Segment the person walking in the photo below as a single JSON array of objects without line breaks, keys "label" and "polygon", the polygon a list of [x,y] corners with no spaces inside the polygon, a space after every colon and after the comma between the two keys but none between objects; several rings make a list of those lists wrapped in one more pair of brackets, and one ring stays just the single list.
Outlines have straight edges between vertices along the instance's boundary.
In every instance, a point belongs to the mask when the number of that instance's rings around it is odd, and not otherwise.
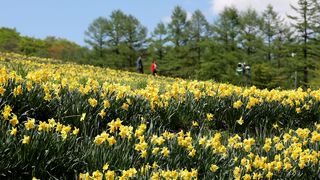
[{"label": "person walking", "polygon": [[139,56],[136,62],[137,71],[142,74],[144,73],[142,61],[142,57],[140,56]]},{"label": "person walking", "polygon": [[157,72],[157,67],[156,60],[153,60],[152,64],[151,65],[151,69],[152,75],[154,75],[155,76]]}]

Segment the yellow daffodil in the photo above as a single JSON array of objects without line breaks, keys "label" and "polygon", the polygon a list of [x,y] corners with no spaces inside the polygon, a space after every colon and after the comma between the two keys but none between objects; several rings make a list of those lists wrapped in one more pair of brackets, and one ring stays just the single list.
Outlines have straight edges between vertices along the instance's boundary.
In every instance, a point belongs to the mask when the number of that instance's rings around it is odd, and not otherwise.
[{"label": "yellow daffodil", "polygon": [[128,111],[129,105],[130,104],[124,103],[123,104],[121,107],[123,109],[127,111]]},{"label": "yellow daffodil", "polygon": [[24,125],[27,131],[28,130],[33,129],[35,126],[35,119],[30,119],[25,123],[24,124]]},{"label": "yellow daffodil", "polygon": [[10,135],[15,136],[16,136],[17,132],[17,128],[12,127],[11,132],[10,130]]},{"label": "yellow daffodil", "polygon": [[238,121],[237,119],[237,123],[240,125],[241,125],[245,122],[244,121],[242,117],[242,115]]},{"label": "yellow daffodil", "polygon": [[27,136],[25,134],[22,142],[22,144],[29,144],[30,142],[30,136]]},{"label": "yellow daffodil", "polygon": [[98,102],[97,101],[97,100],[93,98],[89,98],[88,101],[91,107],[96,107]]},{"label": "yellow daffodil", "polygon": [[86,113],[82,113],[80,120],[80,121],[84,121],[85,117],[86,117]]},{"label": "yellow daffodil", "polygon": [[161,152],[164,157],[168,157],[170,152],[167,147],[164,147]]},{"label": "yellow daffodil", "polygon": [[12,110],[12,109],[9,105],[5,105],[4,109],[2,113],[4,119],[7,120],[8,120],[9,117]]},{"label": "yellow daffodil", "polygon": [[106,180],[114,180],[115,178],[115,172],[110,170],[108,170],[105,174],[105,176]]},{"label": "yellow daffodil", "polygon": [[237,100],[239,101],[234,102],[233,106],[235,109],[239,109],[243,104],[241,100]]},{"label": "yellow daffodil", "polygon": [[104,108],[109,108],[110,106],[110,102],[108,100],[104,100],[103,102],[104,104]]},{"label": "yellow daffodil", "polygon": [[72,132],[73,135],[77,135],[79,132],[79,128],[74,128],[74,130]]},{"label": "yellow daffodil", "polygon": [[22,87],[23,86],[19,85],[18,86],[14,88],[13,93],[14,97],[15,97],[22,94]]},{"label": "yellow daffodil", "polygon": [[109,164],[107,162],[105,165],[104,163],[103,170],[104,171],[105,171],[109,169]]},{"label": "yellow daffodil", "polygon": [[217,165],[213,164],[210,166],[210,170],[213,172],[216,172],[219,168]]},{"label": "yellow daffodil", "polygon": [[212,121],[214,117],[214,115],[210,113],[208,113],[206,114],[207,118],[208,121]]},{"label": "yellow daffodil", "polygon": [[13,126],[17,126],[15,125],[19,124],[19,122],[17,116],[14,114],[12,117],[11,121],[10,119],[10,124]]},{"label": "yellow daffodil", "polygon": [[194,127],[198,127],[199,126],[198,122],[194,121],[192,123],[193,128]]}]

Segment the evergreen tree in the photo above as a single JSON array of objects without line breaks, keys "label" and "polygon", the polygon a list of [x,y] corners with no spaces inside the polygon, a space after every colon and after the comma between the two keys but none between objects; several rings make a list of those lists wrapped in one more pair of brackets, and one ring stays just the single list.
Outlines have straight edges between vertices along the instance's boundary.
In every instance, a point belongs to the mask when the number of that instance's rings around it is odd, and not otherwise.
[{"label": "evergreen tree", "polygon": [[196,10],[193,14],[191,19],[189,28],[190,36],[190,40],[189,45],[190,43],[191,58],[194,59],[195,62],[192,63],[198,66],[202,57],[202,54],[205,48],[203,42],[208,39],[209,28],[209,24],[206,19],[205,17],[200,10]]},{"label": "evergreen tree", "polygon": [[107,27],[108,21],[107,19],[103,17],[99,17],[92,22],[85,33],[86,39],[85,37],[85,42],[90,46],[93,48],[94,53],[98,55],[98,58],[103,58],[104,56],[104,52],[107,46],[106,40],[107,36]]},{"label": "evergreen tree", "polygon": [[299,43],[302,52],[302,56],[303,57],[299,56],[303,62],[303,84],[306,88],[309,82],[310,75],[309,73],[310,69],[315,69],[315,57],[318,56],[315,52],[316,45],[314,45],[319,43],[315,41],[317,33],[314,25],[319,16],[320,12],[318,8],[318,1],[312,0],[299,0],[297,7],[291,5],[292,9],[299,15],[295,16],[289,15],[288,17],[293,20],[292,26],[296,29],[298,37]]},{"label": "evergreen tree", "polygon": [[146,39],[147,29],[143,26],[141,24],[138,19],[132,16],[133,15],[128,15],[125,20],[124,31],[124,44],[125,44],[128,51],[123,54],[125,54],[128,61],[128,65],[131,67],[134,66],[134,62],[138,55],[145,48],[144,45],[146,43]]},{"label": "evergreen tree", "polygon": [[288,58],[290,58],[295,51],[295,50],[291,48],[295,41],[295,38],[292,31],[287,26],[283,25],[279,25],[277,28],[277,32],[273,38],[274,38],[270,47],[268,45],[268,50],[270,50],[271,54],[271,60],[275,60],[273,62],[273,64],[276,64],[276,66],[278,69],[284,66],[286,64],[281,64],[281,61],[284,60],[284,61]]},{"label": "evergreen tree", "polygon": [[170,39],[172,43],[173,43],[175,47],[179,47],[187,44],[188,38],[189,37],[188,33],[187,29],[188,30],[189,23],[187,20],[187,12],[180,7],[181,6],[176,6],[173,11],[172,15],[171,16],[171,21],[168,26],[168,30]]},{"label": "evergreen tree", "polygon": [[268,5],[267,9],[264,11],[262,16],[263,20],[263,28],[262,30],[264,34],[265,39],[267,46],[266,50],[267,56],[268,61],[271,61],[273,57],[271,56],[273,56],[272,51],[273,53],[275,49],[274,48],[273,43],[275,40],[277,35],[281,32],[280,28],[282,28],[279,26],[282,26],[283,20],[281,20],[278,14],[273,10],[273,6],[269,5]]},{"label": "evergreen tree", "polygon": [[219,17],[218,19],[213,26],[213,30],[214,38],[217,42],[221,44],[223,49],[227,51],[234,51],[237,49],[238,43],[238,39],[240,31],[240,17],[239,13],[237,9],[233,7],[226,7],[220,15],[219,13]]},{"label": "evergreen tree", "polygon": [[[292,61],[291,55],[293,52],[291,45],[294,41],[292,33],[277,12],[275,12],[272,6],[268,5],[266,10],[262,14],[263,21],[262,28],[263,37],[265,46],[264,47],[264,52],[263,56],[268,60],[266,62],[253,68],[255,76],[254,82],[261,84],[261,87],[264,83],[264,87],[272,88],[281,86],[282,87],[288,86],[287,80],[294,74],[296,62]],[[269,81],[262,82],[261,79],[265,79]],[[256,68],[262,68],[257,70],[255,72]],[[273,67],[277,67],[276,69]]]},{"label": "evergreen tree", "polygon": [[126,15],[120,10],[116,10],[111,13],[110,18],[101,17],[97,19],[91,24],[86,32],[86,36],[88,37],[85,41],[92,47],[95,52],[98,52],[100,59],[106,57],[108,60],[108,62],[103,63],[120,68],[128,67],[133,68],[135,59],[138,53],[144,48],[144,44],[146,40],[147,29],[143,26],[141,24],[138,19],[130,15]]},{"label": "evergreen tree", "polygon": [[168,72],[167,75],[173,75],[186,78],[186,77],[190,77],[191,73],[192,73],[189,68],[190,66],[188,58],[189,53],[188,51],[189,49],[187,45],[189,38],[189,22],[187,19],[187,12],[180,7],[181,6],[176,6],[173,11],[171,17],[171,21],[168,25],[168,37],[170,45],[172,45],[172,48],[168,48],[170,49],[168,54],[167,55],[167,60],[168,66],[165,71]]},{"label": "evergreen tree", "polygon": [[151,51],[155,53],[156,59],[158,59],[161,61],[162,61],[165,55],[165,44],[167,43],[168,39],[166,26],[164,23],[160,22],[161,23],[158,23],[156,27],[152,33],[151,36],[152,36],[150,40],[151,43],[150,46]]},{"label": "evergreen tree", "polygon": [[241,25],[240,34],[240,40],[241,46],[246,53],[249,63],[256,63],[259,61],[263,60],[261,55],[261,51],[263,47],[262,32],[261,30],[262,22],[261,18],[256,11],[252,9],[249,9],[244,12],[243,12],[241,17],[240,20],[240,27]]},{"label": "evergreen tree", "polygon": [[235,70],[237,63],[241,62],[243,58],[243,54],[238,47],[239,43],[240,23],[240,17],[239,13],[237,9],[233,7],[226,7],[219,15],[218,19],[212,26],[211,33],[213,36],[211,42],[207,43],[210,48],[206,50],[204,62],[202,63],[200,72],[201,76],[205,76],[210,75],[210,79],[214,79],[215,81],[219,81],[223,82],[227,81],[236,84],[240,81],[239,77],[235,75]]},{"label": "evergreen tree", "polygon": [[124,40],[125,30],[126,29],[124,29],[127,17],[126,13],[125,15],[121,10],[116,10],[111,13],[111,14],[107,24],[107,45],[110,51],[116,55],[119,55],[120,53],[119,47],[120,43]]}]

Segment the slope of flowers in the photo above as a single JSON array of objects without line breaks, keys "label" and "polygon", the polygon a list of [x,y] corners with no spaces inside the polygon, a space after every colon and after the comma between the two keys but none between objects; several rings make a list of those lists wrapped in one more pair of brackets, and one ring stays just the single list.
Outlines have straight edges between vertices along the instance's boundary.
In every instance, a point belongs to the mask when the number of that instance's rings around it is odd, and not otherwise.
[{"label": "slope of flowers", "polygon": [[320,90],[261,90],[254,87],[243,88],[227,84],[150,76],[84,65],[66,64],[61,61],[1,53],[0,58],[0,107],[1,111],[0,124],[0,176],[27,178],[34,177],[72,179],[76,178],[111,179],[126,179],[130,178],[147,179],[263,179],[319,178],[320,138],[319,112]]},{"label": "slope of flowers", "polygon": [[[55,101],[59,101],[64,91],[68,91],[72,94],[80,94],[82,99],[87,101],[90,98],[95,98],[100,108],[104,98],[108,98],[112,101],[120,101],[125,100],[128,96],[132,98],[136,101],[142,102],[146,105],[140,107],[140,112],[153,111],[158,114],[160,121],[166,121],[162,124],[168,124],[176,129],[188,127],[190,121],[199,120],[203,119],[207,113],[215,114],[215,126],[226,129],[243,129],[243,127],[270,127],[275,123],[289,127],[297,127],[309,125],[317,121],[319,116],[319,110],[320,90],[315,91],[298,89],[297,91],[293,90],[284,91],[278,90],[261,90],[254,87],[247,88],[243,88],[226,84],[198,81],[191,81],[162,77],[158,77],[154,78],[150,76],[95,67],[85,65],[65,64],[55,60],[49,60],[37,58],[29,58],[14,54],[1,54],[1,73],[2,95],[8,95],[16,88],[12,83],[11,88],[5,87],[10,79],[20,85],[21,93],[30,92],[35,84],[42,87],[36,90],[43,94],[43,99],[48,102]],[[235,126],[235,119],[240,119],[241,116],[244,121],[239,128]],[[78,96],[71,97],[71,99],[77,100]],[[123,102],[124,107],[130,104]]]}]

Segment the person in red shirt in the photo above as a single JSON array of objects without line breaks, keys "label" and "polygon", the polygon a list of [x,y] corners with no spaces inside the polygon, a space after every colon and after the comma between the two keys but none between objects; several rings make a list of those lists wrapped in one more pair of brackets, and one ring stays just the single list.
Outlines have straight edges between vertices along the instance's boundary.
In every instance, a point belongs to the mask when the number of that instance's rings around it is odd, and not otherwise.
[{"label": "person in red shirt", "polygon": [[152,64],[151,65],[151,69],[152,75],[154,75],[155,76],[157,72],[157,67],[156,60],[153,60]]}]

